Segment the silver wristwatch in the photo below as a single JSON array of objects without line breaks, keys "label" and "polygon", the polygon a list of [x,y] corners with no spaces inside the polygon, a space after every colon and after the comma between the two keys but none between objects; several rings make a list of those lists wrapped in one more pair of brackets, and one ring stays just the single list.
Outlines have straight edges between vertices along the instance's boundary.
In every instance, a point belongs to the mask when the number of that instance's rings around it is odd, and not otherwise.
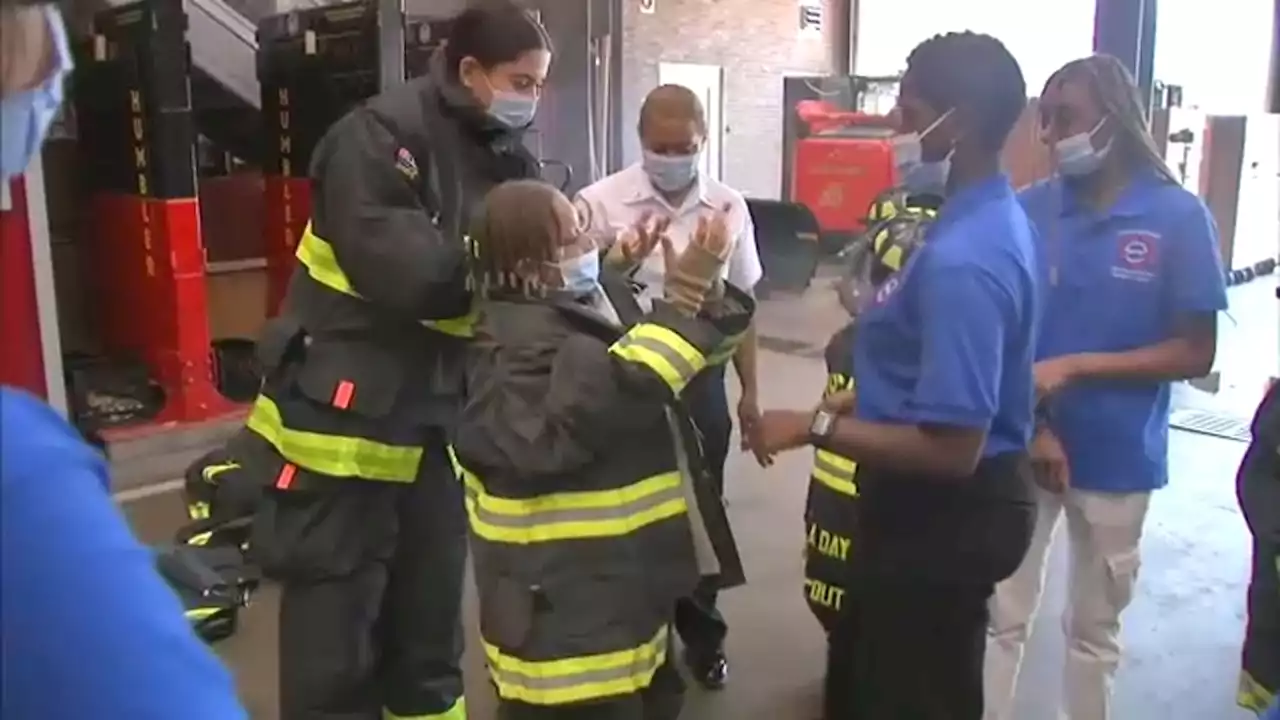
[{"label": "silver wristwatch", "polygon": [[819,408],[815,412],[809,428],[810,444],[820,444],[830,438],[833,432],[839,415],[825,408]]}]

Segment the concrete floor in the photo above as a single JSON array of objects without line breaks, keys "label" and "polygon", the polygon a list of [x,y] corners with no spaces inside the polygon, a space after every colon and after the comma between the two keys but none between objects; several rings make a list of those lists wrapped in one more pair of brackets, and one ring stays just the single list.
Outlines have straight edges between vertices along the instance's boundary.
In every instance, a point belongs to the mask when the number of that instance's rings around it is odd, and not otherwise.
[{"label": "concrete floor", "polygon": [[[1226,720],[1249,717],[1235,709],[1233,702],[1249,557],[1246,531],[1235,505],[1233,479],[1244,445],[1175,431],[1172,454],[1173,485],[1156,496],[1144,541],[1145,561],[1137,598],[1125,617],[1126,658],[1116,683],[1116,720]],[[824,639],[801,599],[802,512],[808,466],[806,455],[796,452],[765,472],[743,455],[731,459],[728,497],[751,584],[724,596],[723,607],[732,627],[728,648],[733,671],[730,687],[720,694],[691,692],[684,717],[691,720],[812,720],[817,714]],[[808,407],[824,385],[823,368],[813,349],[843,320],[823,293],[808,293],[804,298],[770,301],[761,308],[761,326],[769,347],[786,351],[763,354],[762,401],[766,407]],[[254,720],[275,720],[275,595],[267,588],[246,613],[241,633],[218,647],[237,674]],[[1064,554],[1059,543],[1048,593],[1027,658],[1020,695],[1018,720],[1052,720],[1063,644],[1058,622],[1063,596]],[[127,511],[144,540],[163,541],[183,519],[181,503],[175,494],[163,494],[128,503]],[[477,654],[467,656],[468,691],[473,720],[492,718],[493,701]]]}]

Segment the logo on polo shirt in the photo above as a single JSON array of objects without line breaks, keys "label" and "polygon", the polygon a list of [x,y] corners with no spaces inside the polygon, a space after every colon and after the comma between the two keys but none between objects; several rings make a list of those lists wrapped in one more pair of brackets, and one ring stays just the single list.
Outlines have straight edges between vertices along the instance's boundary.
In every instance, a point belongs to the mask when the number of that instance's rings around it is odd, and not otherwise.
[{"label": "logo on polo shirt", "polygon": [[1126,230],[1117,234],[1117,244],[1118,258],[1111,270],[1112,276],[1118,279],[1146,283],[1156,278],[1158,266],[1158,246],[1161,236],[1157,233],[1144,230]]}]

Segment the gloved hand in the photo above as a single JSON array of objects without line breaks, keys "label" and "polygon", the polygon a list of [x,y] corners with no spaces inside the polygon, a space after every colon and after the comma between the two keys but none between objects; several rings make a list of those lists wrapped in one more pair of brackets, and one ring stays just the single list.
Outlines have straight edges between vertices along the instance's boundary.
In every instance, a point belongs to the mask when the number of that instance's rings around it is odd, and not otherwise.
[{"label": "gloved hand", "polygon": [[636,223],[620,232],[605,256],[605,263],[623,272],[628,272],[644,261],[658,245],[661,237],[667,233],[671,221],[669,217],[655,216],[651,213],[644,213]]},{"label": "gloved hand", "polygon": [[727,219],[729,209],[728,205],[710,217],[699,217],[698,226],[685,249],[677,255],[668,236],[664,233],[661,238],[665,257],[664,298],[684,314],[691,316],[698,314],[708,299],[715,299],[723,294],[721,271],[732,249],[732,244]]}]

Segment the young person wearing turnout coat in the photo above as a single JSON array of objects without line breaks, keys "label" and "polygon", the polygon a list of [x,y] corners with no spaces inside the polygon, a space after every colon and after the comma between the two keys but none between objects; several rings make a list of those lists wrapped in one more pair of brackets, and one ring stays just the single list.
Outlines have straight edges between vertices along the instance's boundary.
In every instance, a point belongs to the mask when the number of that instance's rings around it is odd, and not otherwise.
[{"label": "young person wearing turnout coat", "polygon": [[[677,254],[666,235],[658,238],[668,259],[664,296],[642,313],[627,280],[611,272],[600,273],[599,251],[569,202],[556,189],[538,182],[515,182],[494,189],[473,235],[476,251],[474,278],[484,302],[468,365],[468,399],[457,428],[455,450],[466,489],[485,655],[500,698],[500,719],[673,720],[679,715],[683,687],[668,655],[677,599],[691,592],[701,577],[716,576],[721,587],[743,583],[742,569],[725,514],[680,395],[706,366],[727,361],[750,326],[754,305],[749,295],[718,280],[731,243],[723,213],[701,223],[687,247]],[[653,242],[652,228],[639,234]]]},{"label": "young person wearing turnout coat", "polygon": [[536,177],[539,166],[521,144],[522,131],[532,120],[551,59],[549,36],[533,17],[510,1],[485,0],[461,12],[428,74],[372,98],[335,123],[315,149],[312,166],[314,215],[298,246],[298,262],[281,317],[272,322],[260,346],[266,378],[247,425],[258,441],[250,463],[270,482],[250,540],[255,559],[282,584],[280,615],[280,713],[283,720],[460,720],[466,716],[459,663],[463,639],[460,622],[466,527],[461,488],[448,459],[445,439],[462,397],[462,365],[471,327],[465,234],[473,209],[490,188],[508,179]]},{"label": "young person wearing turnout coat", "polygon": [[840,621],[847,623],[854,660],[846,668],[850,704],[830,720],[979,720],[983,711],[982,672],[988,601],[996,583],[1014,572],[1027,549],[1034,520],[1027,449],[1034,423],[1033,353],[1039,307],[1034,232],[1000,166],[1000,150],[1026,104],[1026,86],[1017,62],[997,39],[969,32],[935,36],[909,55],[896,110],[902,133],[894,139],[896,161],[903,181],[914,195],[941,188],[946,200],[898,277],[886,283],[862,312],[853,353],[855,397],[848,411],[766,411],[761,419],[762,447],[770,452],[812,445],[857,462],[859,541],[853,544],[851,585]]}]

